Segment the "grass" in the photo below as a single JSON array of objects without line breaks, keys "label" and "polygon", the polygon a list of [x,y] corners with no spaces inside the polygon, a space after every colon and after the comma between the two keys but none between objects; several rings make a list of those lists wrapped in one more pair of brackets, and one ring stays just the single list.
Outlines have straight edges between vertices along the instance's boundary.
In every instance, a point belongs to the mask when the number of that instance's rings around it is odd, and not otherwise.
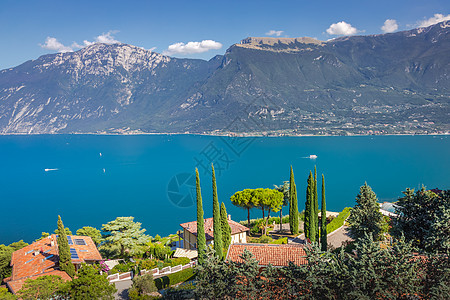
[{"label": "grass", "polygon": [[348,207],[347,207],[342,211],[341,211],[337,217],[332,220],[328,225],[327,223],[327,234],[329,234],[339,228],[344,225],[344,223],[349,216],[352,208]]}]

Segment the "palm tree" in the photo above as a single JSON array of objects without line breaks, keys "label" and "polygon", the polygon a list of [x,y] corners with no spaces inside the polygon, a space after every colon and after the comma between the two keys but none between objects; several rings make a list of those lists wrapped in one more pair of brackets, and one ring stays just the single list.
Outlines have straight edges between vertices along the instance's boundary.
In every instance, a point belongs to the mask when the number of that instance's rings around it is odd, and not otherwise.
[{"label": "palm tree", "polygon": [[283,185],[277,186],[279,185],[274,185],[275,189],[280,192],[282,192],[284,196],[283,199],[283,203],[280,209],[280,232],[282,229],[282,208],[283,206],[287,206],[289,204],[290,190],[290,185],[289,181],[285,181],[284,180]]}]

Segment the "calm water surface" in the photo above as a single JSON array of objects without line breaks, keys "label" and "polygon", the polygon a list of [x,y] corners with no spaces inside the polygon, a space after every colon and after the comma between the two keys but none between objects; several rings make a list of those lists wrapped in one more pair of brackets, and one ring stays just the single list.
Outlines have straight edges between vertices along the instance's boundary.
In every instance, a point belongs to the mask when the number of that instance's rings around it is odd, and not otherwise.
[{"label": "calm water surface", "polygon": [[[297,186],[300,211],[304,208],[306,181],[309,171],[317,165],[319,175],[325,173],[328,210],[338,211],[347,206],[353,206],[360,186],[366,181],[376,192],[380,201],[395,201],[406,187],[416,188],[425,185],[430,188],[449,189],[450,149],[450,139],[446,136],[389,136],[331,137],[229,138],[184,135],[128,136],[56,135],[36,136],[0,136],[0,199],[1,203],[0,232],[0,243],[8,243],[22,239],[29,242],[39,237],[42,232],[52,232],[56,228],[57,216],[61,215],[65,225],[74,232],[85,225],[97,227],[119,216],[134,216],[151,235],[164,235],[178,231],[180,223],[195,220],[196,212],[193,200],[195,196],[192,173],[197,165],[200,171],[205,217],[212,217],[212,201],[211,178],[204,166],[215,164],[219,196],[219,200],[224,202],[234,220],[246,219],[246,212],[232,205],[229,199],[234,192],[247,188],[270,188],[289,179],[289,166],[293,165]],[[254,210],[251,217],[260,217],[260,211]],[[309,159],[312,154],[317,155],[317,159]]]}]

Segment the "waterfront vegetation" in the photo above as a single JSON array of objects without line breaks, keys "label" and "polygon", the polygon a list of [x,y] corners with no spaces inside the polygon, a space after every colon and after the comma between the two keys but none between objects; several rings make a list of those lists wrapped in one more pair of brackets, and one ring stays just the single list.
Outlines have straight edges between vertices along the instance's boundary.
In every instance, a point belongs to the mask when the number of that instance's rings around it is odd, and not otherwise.
[{"label": "waterfront vegetation", "polygon": [[[310,241],[305,247],[306,263],[302,265],[291,264],[287,267],[275,268],[270,265],[262,269],[251,253],[245,250],[239,262],[225,260],[226,250],[230,242],[230,229],[226,220],[226,209],[224,203],[220,204],[217,194],[213,192],[215,232],[220,228],[222,245],[218,249],[198,243],[200,248],[198,266],[154,279],[152,275],[135,276],[129,295],[130,299],[152,299],[160,296],[159,291],[168,299],[183,299],[195,297],[206,299],[262,298],[297,299],[447,299],[450,294],[450,191],[420,189],[416,191],[407,188],[397,207],[398,218],[382,216],[375,192],[365,183],[357,194],[355,208],[347,207],[335,217],[326,217],[324,177],[322,175],[322,219],[318,215],[317,172],[310,172],[304,212],[290,211],[290,215],[270,217],[270,212],[278,212],[285,203],[292,204],[297,199],[289,193],[296,190],[291,168],[291,179],[286,188],[244,190],[233,195],[232,202],[249,211],[254,208],[262,210],[262,218],[240,221],[250,229],[247,243],[286,244],[294,232],[275,228],[275,224],[292,224],[300,228],[302,223]],[[58,216],[57,229],[60,252],[60,268],[68,273],[74,280],[65,282],[58,276],[42,276],[35,280],[28,279],[17,296],[27,299],[37,298],[46,299],[62,297],[74,299],[112,299],[116,289],[106,278],[107,274],[131,272],[139,275],[140,271],[189,264],[189,258],[174,258],[171,246],[181,238],[175,234],[165,237],[147,235],[139,222],[135,222],[133,217],[119,217],[103,225],[101,230],[87,226],[77,229],[77,233],[92,237],[104,259],[122,259],[122,263],[115,266],[110,270],[104,262],[93,265],[84,265],[77,273],[71,269],[70,256],[66,257],[67,237],[71,232]],[[0,275],[2,279],[11,275],[11,253],[26,246],[23,240],[6,246],[0,244]],[[337,249],[327,246],[324,231],[329,234],[346,224],[353,240]],[[204,219],[199,175],[197,170],[197,211],[199,232]],[[4,289],[0,289],[1,299],[17,299]],[[213,178],[213,190],[218,188]],[[49,234],[43,233],[41,239]]]}]

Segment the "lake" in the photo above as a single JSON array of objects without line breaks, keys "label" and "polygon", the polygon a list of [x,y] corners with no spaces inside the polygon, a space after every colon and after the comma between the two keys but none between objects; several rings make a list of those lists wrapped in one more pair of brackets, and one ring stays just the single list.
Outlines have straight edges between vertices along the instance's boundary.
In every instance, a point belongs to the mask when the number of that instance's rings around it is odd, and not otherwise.
[{"label": "lake", "polygon": [[[360,186],[367,182],[374,190],[380,201],[395,201],[407,187],[418,188],[424,185],[430,188],[449,189],[450,139],[446,136],[363,136],[341,137],[276,137],[239,138],[184,135],[146,135],[124,136],[70,135],[34,135],[30,136],[0,136],[0,183],[1,219],[0,243],[8,244],[21,239],[30,242],[39,237],[42,232],[53,232],[56,227],[57,216],[61,214],[64,224],[74,232],[84,226],[92,226],[100,229],[101,225],[120,216],[132,216],[146,228],[149,235],[166,235],[180,230],[179,223],[196,220],[194,170],[197,165],[200,172],[205,217],[212,217],[212,198],[210,164],[215,163],[219,200],[224,202],[233,220],[246,220],[246,211],[232,205],[229,198],[234,192],[247,188],[271,188],[289,179],[290,164],[294,168],[300,210],[304,209],[306,182],[309,172],[316,164],[319,176],[324,173],[326,182],[327,210],[339,211],[348,206],[353,206]],[[253,210],[250,216],[261,217],[261,211]],[[317,159],[310,159],[309,155],[317,155]],[[289,211],[285,206],[284,213]]]}]

